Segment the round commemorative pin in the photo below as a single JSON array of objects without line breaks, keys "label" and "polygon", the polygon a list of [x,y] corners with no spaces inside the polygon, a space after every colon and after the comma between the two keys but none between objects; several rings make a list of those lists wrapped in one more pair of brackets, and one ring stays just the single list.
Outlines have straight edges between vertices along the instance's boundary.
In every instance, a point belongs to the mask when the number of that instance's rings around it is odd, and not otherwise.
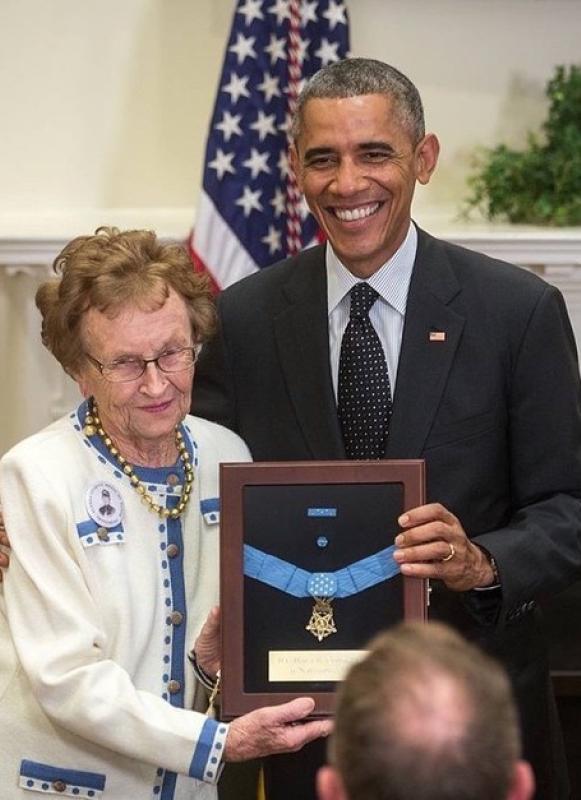
[{"label": "round commemorative pin", "polygon": [[118,489],[107,482],[99,482],[90,486],[86,494],[86,505],[87,511],[91,519],[95,521],[98,525],[108,528],[116,527],[121,521],[123,514],[123,499]]}]

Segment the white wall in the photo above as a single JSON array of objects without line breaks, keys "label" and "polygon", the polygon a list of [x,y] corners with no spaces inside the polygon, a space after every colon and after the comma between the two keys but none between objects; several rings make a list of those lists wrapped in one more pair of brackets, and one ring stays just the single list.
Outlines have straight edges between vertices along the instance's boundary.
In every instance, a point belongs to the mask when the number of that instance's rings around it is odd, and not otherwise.
[{"label": "white wall", "polygon": [[[152,221],[172,233],[186,233],[195,206],[206,131],[235,2],[229,0],[0,0],[0,235],[38,232],[73,235],[95,222],[134,220],[143,225]],[[555,64],[580,61],[581,3],[577,0],[347,0],[351,18],[353,54],[375,56],[397,65],[417,83],[424,97],[428,126],[440,135],[443,147],[438,179],[419,196],[418,211],[450,216],[462,196],[470,156],[475,146],[504,140],[520,144],[527,130],[538,125],[545,112],[543,87]]]},{"label": "white wall", "polygon": [[581,2],[577,0],[414,0],[398,2],[387,0],[356,0],[352,3],[353,53],[370,55],[392,63],[406,73],[417,84],[424,100],[427,125],[440,136],[442,151],[436,179],[418,197],[417,212],[453,215],[466,191],[465,180],[475,148],[505,142],[512,146],[525,144],[527,131],[538,128],[546,113],[545,84],[556,64],[581,63]]},{"label": "white wall", "polygon": [[186,208],[191,217],[199,181],[204,138],[233,9],[232,1],[166,0],[82,0],[0,0],[0,96],[2,120],[0,234],[34,231],[75,234],[93,209],[142,209],[145,222],[150,209]]}]

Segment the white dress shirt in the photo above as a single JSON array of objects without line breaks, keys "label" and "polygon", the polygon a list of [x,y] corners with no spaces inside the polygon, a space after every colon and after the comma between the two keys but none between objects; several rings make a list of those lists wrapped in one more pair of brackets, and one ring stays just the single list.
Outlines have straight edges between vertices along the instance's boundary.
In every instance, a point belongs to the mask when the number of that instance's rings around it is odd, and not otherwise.
[{"label": "white dress shirt", "polygon": [[[394,397],[397,372],[409,287],[417,249],[417,231],[412,222],[401,246],[388,261],[377,270],[366,282],[376,290],[379,296],[369,312],[370,320],[380,339],[386,358],[392,394]],[[348,323],[350,314],[350,291],[360,280],[349,271],[340,261],[328,242],[326,252],[327,292],[329,327],[330,361],[334,392],[337,399],[339,361],[342,338]]]}]

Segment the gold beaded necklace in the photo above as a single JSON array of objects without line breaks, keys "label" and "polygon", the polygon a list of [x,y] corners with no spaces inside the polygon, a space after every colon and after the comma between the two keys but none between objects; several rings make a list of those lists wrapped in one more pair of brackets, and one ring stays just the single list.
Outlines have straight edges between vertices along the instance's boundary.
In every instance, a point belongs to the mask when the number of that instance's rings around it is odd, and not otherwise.
[{"label": "gold beaded necklace", "polygon": [[170,509],[160,506],[148,492],[135,473],[133,468],[121,454],[103,428],[99,417],[96,401],[90,399],[84,422],[83,433],[88,437],[98,435],[107,449],[116,460],[134,488],[151,511],[155,513],[161,518],[168,518],[177,519],[182,515],[189,501],[194,478],[194,473],[189,454],[178,425],[175,430],[175,439],[180,459],[183,463],[185,476],[180,499],[176,507]]}]

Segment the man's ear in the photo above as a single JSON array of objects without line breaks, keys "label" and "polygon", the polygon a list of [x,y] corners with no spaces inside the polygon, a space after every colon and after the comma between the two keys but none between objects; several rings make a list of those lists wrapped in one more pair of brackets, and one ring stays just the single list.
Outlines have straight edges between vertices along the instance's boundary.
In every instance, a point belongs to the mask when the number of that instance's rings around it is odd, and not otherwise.
[{"label": "man's ear", "polygon": [[530,800],[533,796],[535,788],[535,783],[533,771],[529,763],[523,760],[518,760],[513,769],[512,781],[507,800]]},{"label": "man's ear", "polygon": [[427,133],[416,147],[415,157],[416,161],[416,177],[419,183],[426,185],[429,181],[436,167],[440,149],[439,141],[434,133]]},{"label": "man's ear", "polygon": [[334,767],[328,766],[323,766],[318,771],[316,779],[317,791],[318,800],[348,800],[344,787],[343,782],[338,772]]}]

